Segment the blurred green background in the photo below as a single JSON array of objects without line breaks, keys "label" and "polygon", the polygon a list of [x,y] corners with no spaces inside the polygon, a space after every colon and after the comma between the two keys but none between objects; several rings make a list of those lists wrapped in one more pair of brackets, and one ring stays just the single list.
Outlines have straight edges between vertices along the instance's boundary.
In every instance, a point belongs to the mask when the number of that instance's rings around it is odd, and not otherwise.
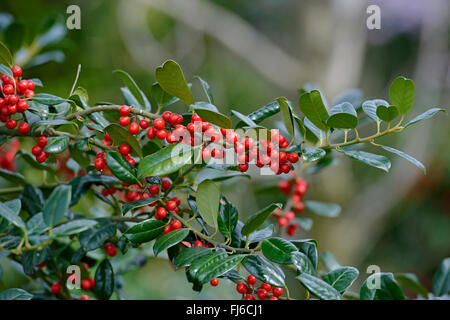
[{"label": "blurred green background", "polygon": [[[30,37],[46,19],[58,19],[65,24],[67,6],[75,4],[81,8],[81,30],[67,30],[60,40],[44,48],[42,53],[59,51],[50,55],[50,62],[26,69],[26,78],[41,78],[46,92],[65,97],[69,94],[79,63],[83,66],[78,84],[88,90],[91,104],[101,100],[122,103],[120,78],[112,74],[113,69],[123,69],[130,73],[144,91],[148,93],[154,80],[153,71],[167,59],[174,59],[181,65],[187,78],[194,82],[193,75],[199,75],[211,85],[217,106],[227,115],[232,108],[246,114],[282,95],[293,101],[298,112],[298,89],[308,82],[316,83],[324,90],[330,103],[346,89],[362,88],[365,99],[376,98],[388,99],[387,90],[391,81],[400,74],[412,78],[416,84],[416,102],[411,117],[434,105],[448,109],[450,80],[450,25],[450,3],[445,0],[422,1],[418,0],[375,1],[349,0],[323,1],[277,0],[244,1],[232,0],[100,0],[91,1],[39,0],[31,1],[1,0],[0,5],[2,30],[13,20],[24,24]],[[340,203],[344,210],[338,219],[315,218],[312,231],[297,233],[298,238],[312,237],[319,241],[319,251],[332,251],[341,264],[357,266],[361,273],[355,288],[369,275],[364,272],[369,265],[378,265],[383,272],[415,272],[430,290],[432,274],[442,259],[450,254],[450,129],[448,116],[441,115],[393,137],[386,137],[380,140],[408,153],[425,163],[428,169],[427,176],[409,163],[390,156],[393,161],[391,172],[387,174],[340,157],[336,164],[308,178],[311,186],[307,198]],[[143,268],[136,269],[124,275],[124,290],[132,299],[212,298],[237,298],[232,284],[222,281],[219,289],[207,288],[199,295],[191,290],[183,272],[174,272],[165,259],[149,259]],[[242,215],[250,214],[270,200],[270,195],[257,196],[255,192],[261,185],[275,185],[277,179],[256,176],[253,182],[243,181],[227,186],[225,195],[235,202]],[[368,4],[378,4],[381,10],[381,30],[369,30],[366,26]],[[7,265],[0,289],[27,282]],[[88,212],[93,200],[88,198],[76,210]],[[361,130],[362,135],[370,134],[372,127]],[[2,32],[2,41],[14,41]],[[198,97],[201,91],[193,92]]]}]

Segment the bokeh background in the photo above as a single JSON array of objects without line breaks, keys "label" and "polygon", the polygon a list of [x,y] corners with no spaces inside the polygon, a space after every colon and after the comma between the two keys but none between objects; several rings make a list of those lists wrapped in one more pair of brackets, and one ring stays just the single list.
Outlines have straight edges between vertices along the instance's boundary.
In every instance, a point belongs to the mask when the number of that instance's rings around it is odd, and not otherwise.
[{"label": "bokeh background", "polygon": [[[15,43],[14,32],[7,31],[12,22],[24,24],[26,38],[55,21],[65,24],[67,6],[77,4],[81,9],[81,30],[67,30],[63,27],[55,31],[54,42],[43,47],[38,61],[27,58],[26,54],[19,57],[27,67],[26,77],[42,79],[46,91],[64,97],[69,94],[79,63],[82,67],[78,85],[88,89],[90,102],[107,101],[122,103],[120,78],[112,74],[113,69],[127,70],[147,94],[154,80],[153,72],[158,65],[170,58],[180,63],[187,78],[199,75],[210,83],[218,108],[227,115],[232,108],[246,114],[282,95],[293,101],[298,112],[298,89],[308,83],[315,83],[325,91],[328,101],[332,101],[348,88],[361,88],[365,99],[386,98],[390,82],[400,74],[413,79],[416,84],[416,103],[411,115],[418,114],[430,107],[439,106],[448,110],[450,91],[450,3],[446,0],[386,0],[382,1],[344,0],[327,1],[281,0],[86,0],[82,1],[48,0],[19,1],[15,0],[0,0],[0,38],[6,43]],[[427,165],[427,176],[406,161],[390,156],[393,161],[390,174],[341,158],[332,166],[307,178],[312,184],[307,198],[339,203],[343,209],[341,216],[334,219],[314,217],[314,225],[311,231],[297,233],[298,238],[312,237],[319,241],[319,251],[332,251],[342,265],[357,266],[361,273],[355,286],[356,291],[368,275],[365,271],[368,265],[378,265],[383,272],[415,272],[427,288],[431,290],[431,276],[442,259],[450,254],[450,129],[448,116],[442,115],[410,128],[400,135],[384,138],[380,141],[407,152]],[[165,259],[140,259],[137,255],[128,258],[128,262],[146,264],[123,275],[124,291],[132,299],[215,298],[227,299],[237,298],[233,285],[222,282],[219,289],[206,288],[200,295],[192,291],[182,272],[175,273]],[[228,185],[224,191],[244,216],[250,214],[274,197],[273,193],[255,194],[260,187],[275,185],[277,180],[258,177],[252,182],[242,181]],[[27,279],[13,266],[4,265],[5,273],[0,284],[0,290],[25,283]],[[377,4],[381,10],[381,30],[369,30],[366,26],[368,4]],[[89,211],[92,204],[89,198],[76,209]],[[365,135],[374,128],[366,128],[360,134]],[[7,183],[0,180],[0,187]]]}]

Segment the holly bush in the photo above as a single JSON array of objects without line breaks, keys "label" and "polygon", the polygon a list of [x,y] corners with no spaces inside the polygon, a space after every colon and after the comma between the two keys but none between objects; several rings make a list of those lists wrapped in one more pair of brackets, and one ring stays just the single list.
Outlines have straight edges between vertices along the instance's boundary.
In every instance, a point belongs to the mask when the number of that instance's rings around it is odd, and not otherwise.
[{"label": "holly bush", "polygon": [[[415,97],[414,81],[403,77],[396,78],[389,87],[389,101],[377,98],[358,103],[351,94],[345,95],[330,108],[321,89],[307,86],[299,91],[298,106],[283,96],[246,115],[232,109],[231,116],[219,112],[209,84],[199,76],[187,83],[180,66],[170,59],[155,70],[156,81],[147,95],[126,71],[114,71],[126,84],[121,89],[125,103],[100,102],[94,105],[90,103],[87,91],[74,83],[67,98],[45,93],[38,79],[27,79],[5,45],[0,44],[1,97],[0,101],[1,163],[0,176],[10,182],[10,186],[0,191],[0,259],[7,259],[21,267],[31,282],[24,288],[12,288],[0,293],[0,299],[109,299],[115,293],[117,298],[123,298],[121,275],[143,264],[140,260],[125,265],[113,263],[118,250],[125,256],[132,250],[141,250],[143,258],[165,254],[174,271],[184,272],[194,291],[201,291],[205,285],[217,286],[221,280],[236,282],[237,299],[291,299],[283,270],[293,269],[308,299],[406,299],[402,286],[414,290],[422,298],[445,296],[449,289],[450,258],[445,259],[434,278],[433,293],[428,293],[413,274],[375,273],[368,277],[357,294],[348,290],[360,273],[355,267],[340,265],[331,253],[318,254],[317,240],[295,238],[297,228],[310,229],[313,221],[301,214],[305,211],[328,217],[337,217],[341,210],[339,205],[308,199],[308,175],[328,167],[336,157],[346,157],[388,172],[392,163],[386,156],[361,150],[367,143],[375,146],[382,152],[402,157],[425,172],[424,165],[404,152],[375,142],[382,136],[397,134],[444,109],[434,108],[409,118]],[[246,217],[221,193],[221,184],[258,175],[280,176],[278,189],[285,203],[273,203]],[[107,209],[102,217],[71,210],[89,194],[94,196]],[[14,170],[19,159],[42,175],[42,179],[31,179]],[[263,120],[280,114],[285,127],[268,129],[262,125]],[[374,123],[374,134],[360,137],[358,128]],[[176,101],[186,107],[183,113],[169,111]],[[202,97],[193,97],[191,86],[200,86]],[[317,269],[320,258],[326,270]],[[32,149],[25,141],[34,141]]]}]

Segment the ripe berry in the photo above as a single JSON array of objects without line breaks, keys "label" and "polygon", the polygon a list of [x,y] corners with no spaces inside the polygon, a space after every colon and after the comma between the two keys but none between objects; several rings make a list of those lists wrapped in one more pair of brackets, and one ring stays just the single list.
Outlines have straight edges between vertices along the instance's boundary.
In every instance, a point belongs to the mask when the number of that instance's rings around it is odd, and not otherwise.
[{"label": "ripe berry", "polygon": [[246,284],[244,283],[238,283],[237,287],[236,288],[237,292],[242,294],[247,293],[248,288]]},{"label": "ripe berry", "polygon": [[99,158],[95,160],[94,165],[97,170],[100,171],[104,168],[105,164],[105,161],[101,158]]},{"label": "ripe berry", "polygon": [[56,295],[59,294],[62,288],[61,284],[57,283],[53,283],[55,284],[52,284],[51,289],[52,293]]},{"label": "ripe berry", "polygon": [[174,210],[177,208],[177,205],[175,201],[171,200],[167,203],[166,207],[169,211],[173,211]]},{"label": "ripe berry", "polygon": [[159,207],[156,212],[155,217],[156,219],[160,220],[164,219],[167,214],[167,210],[163,207]]},{"label": "ripe berry", "polygon": [[253,285],[254,284],[257,282],[257,278],[252,275],[249,275],[247,279],[248,283]]},{"label": "ripe berry", "polygon": [[81,285],[82,289],[85,290],[90,290],[91,288],[91,284],[90,280],[86,279],[87,280],[82,280]]},{"label": "ripe berry", "polygon": [[117,251],[114,245],[111,244],[111,245],[106,248],[106,254],[111,257],[114,257],[117,253]]},{"label": "ripe berry", "polygon": [[255,299],[252,295],[248,294],[242,299],[245,300],[255,300]]},{"label": "ripe berry", "polygon": [[148,129],[147,132],[147,136],[150,140],[151,139],[155,138],[156,133],[156,129],[152,127]]},{"label": "ripe berry", "polygon": [[249,166],[247,165],[249,164],[245,163],[243,164],[239,164],[238,167],[241,172],[245,172],[247,171]]},{"label": "ripe berry", "polygon": [[9,119],[6,123],[6,127],[9,129],[14,129],[17,125],[17,124],[16,120],[12,119]]},{"label": "ripe berry", "polygon": [[273,288],[272,287],[271,285],[264,282],[261,284],[261,289],[263,289],[267,291],[269,291]]},{"label": "ripe berry", "polygon": [[[18,87],[19,91],[23,92],[27,90],[28,88],[29,90],[28,85],[28,81],[26,80],[21,80],[20,82],[19,80]],[[34,82],[33,85],[34,87]]]},{"label": "ripe berry", "polygon": [[17,106],[17,111],[20,113],[22,113],[28,109],[28,107],[29,107],[27,102],[23,100],[19,100],[21,101],[18,101]]},{"label": "ripe berry", "polygon": [[129,133],[133,135],[137,134],[139,131],[139,125],[137,123],[133,122],[129,127]]},{"label": "ripe berry", "polygon": [[302,212],[303,210],[304,212],[305,206],[302,202],[297,202],[299,203],[294,204],[293,208],[295,212],[296,211],[298,213]]},{"label": "ripe berry", "polygon": [[194,247],[203,247],[203,243],[200,241],[198,240],[194,242]]},{"label": "ripe berry", "polygon": [[160,191],[160,189],[158,185],[154,184],[155,185],[151,185],[149,189],[150,193],[154,194],[158,194]]},{"label": "ripe berry", "polygon": [[167,136],[167,131],[165,129],[161,129],[156,132],[156,137],[161,140],[165,139]]},{"label": "ripe berry", "polygon": [[268,294],[267,290],[263,289],[259,289],[261,290],[258,290],[257,295],[260,300],[264,300],[266,299]]},{"label": "ripe berry", "polygon": [[173,143],[177,141],[177,139],[174,133],[168,133],[166,137],[166,141],[169,143]]},{"label": "ripe berry", "polygon": [[124,105],[120,108],[120,112],[122,116],[127,116],[130,112],[130,107],[129,107],[125,105]]},{"label": "ripe berry", "polygon": [[165,234],[169,233],[172,229],[172,226],[170,225],[166,225],[163,230],[164,235]]},{"label": "ripe berry", "polygon": [[38,140],[38,145],[42,147],[45,147],[47,145],[48,141],[48,140],[45,136],[41,136]]},{"label": "ripe berry", "polygon": [[153,127],[159,130],[164,128],[165,126],[165,121],[163,119],[159,118],[153,121]]},{"label": "ripe berry", "polygon": [[291,187],[290,186],[290,182],[286,180],[280,180],[278,184],[278,186],[279,190],[283,192],[284,194],[288,195],[290,192]]},{"label": "ripe berry", "polygon": [[90,279],[89,277],[89,280],[91,284],[91,288],[95,288],[95,280],[92,276]]},{"label": "ripe berry", "polygon": [[12,72],[14,77],[16,77],[16,78],[21,76],[22,74],[22,69],[18,66],[13,66],[11,69]]},{"label": "ripe berry", "polygon": [[297,153],[290,153],[288,156],[288,161],[292,163],[296,163],[299,159],[299,157]]},{"label": "ripe berry", "polygon": [[28,80],[28,89],[30,90],[34,90],[35,86],[34,82],[32,80]]},{"label": "ripe berry", "polygon": [[161,186],[163,190],[168,190],[171,186],[171,181],[168,179],[162,179]]},{"label": "ripe berry", "polygon": [[205,147],[202,150],[202,156],[203,160],[207,161],[208,160],[210,159],[211,155],[211,150],[209,148]]},{"label": "ripe berry", "polygon": [[82,295],[80,298],[80,300],[90,300],[89,296],[87,295]]},{"label": "ripe berry", "polygon": [[287,235],[291,236],[295,235],[296,231],[298,227],[298,223],[293,223],[295,224],[292,224],[288,226],[286,231]]},{"label": "ripe berry", "polygon": [[217,286],[219,282],[220,281],[216,278],[215,278],[211,280],[210,283],[212,286]]},{"label": "ripe berry", "polygon": [[131,119],[127,116],[122,116],[121,118],[120,116],[119,123],[122,126],[126,126],[130,123]]},{"label": "ripe berry", "polygon": [[128,154],[129,154],[130,150],[130,146],[126,144],[124,144],[120,146],[119,149],[120,154],[122,154],[124,156]]},{"label": "ripe berry", "polygon": [[142,119],[141,121],[140,119],[139,125],[142,129],[146,129],[148,128],[150,124],[148,120],[146,120]]},{"label": "ripe berry", "polygon": [[295,218],[295,214],[294,212],[290,210],[291,211],[286,212],[285,217],[288,221],[289,221]]},{"label": "ripe berry", "polygon": [[40,163],[45,162],[45,161],[47,158],[47,154],[44,152],[42,152],[36,156],[36,161]]},{"label": "ripe berry", "polygon": [[283,288],[276,287],[275,286],[272,290],[273,295],[276,297],[278,297],[282,295],[283,293]]},{"label": "ripe berry", "polygon": [[172,229],[175,230],[182,228],[180,227],[182,226],[180,221],[175,219],[174,219],[171,224]]},{"label": "ripe berry", "polygon": [[37,263],[37,267],[41,268],[45,267],[46,263],[45,261],[43,262],[42,262],[38,264]]},{"label": "ripe berry", "polygon": [[172,114],[170,111],[166,111],[162,114],[162,118],[166,121],[168,122],[168,120],[169,122]]},{"label": "ripe berry", "polygon": [[268,299],[269,300],[279,300],[277,297],[273,296]]},{"label": "ripe berry", "polygon": [[27,99],[28,99],[32,98],[35,94],[34,91],[28,89],[26,90],[25,90],[24,94]]},{"label": "ripe berry", "polygon": [[19,133],[23,134],[27,134],[30,130],[30,128],[28,124],[29,123],[23,122],[19,124],[18,129]]},{"label": "ripe berry", "polygon": [[10,84],[7,84],[3,86],[3,91],[4,95],[10,95],[14,94],[14,86]]}]

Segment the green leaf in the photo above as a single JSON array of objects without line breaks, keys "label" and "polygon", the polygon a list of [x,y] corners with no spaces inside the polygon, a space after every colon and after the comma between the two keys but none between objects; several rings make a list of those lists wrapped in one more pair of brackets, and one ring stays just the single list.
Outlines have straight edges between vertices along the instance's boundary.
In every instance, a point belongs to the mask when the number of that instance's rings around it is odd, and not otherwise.
[{"label": "green leaf", "polygon": [[19,173],[0,168],[0,176],[11,182],[15,183],[16,184],[22,184],[22,185],[26,184],[24,176]]},{"label": "green leaf", "polygon": [[189,229],[185,228],[181,228],[181,229],[174,230],[168,233],[163,235],[157,239],[153,247],[153,251],[155,256],[156,256],[161,252],[164,250],[169,248],[177,244],[183,240],[187,237],[189,233]]},{"label": "green leaf", "polygon": [[378,117],[376,111],[377,113],[377,108],[380,106],[389,106],[388,102],[382,99],[375,99],[371,100],[368,100],[364,102],[363,101],[362,107],[363,111],[367,114],[368,117],[377,122],[382,121]]},{"label": "green leaf", "polygon": [[48,106],[60,104],[68,100],[65,99],[51,94],[43,93],[38,93],[33,97],[33,101],[46,105],[48,105]]},{"label": "green leaf", "polygon": [[312,262],[308,256],[304,253],[302,252],[296,251],[291,253],[291,259],[292,263],[297,269],[298,273],[302,273],[315,274],[315,268]]},{"label": "green leaf", "polygon": [[306,217],[297,217],[293,220],[296,222],[300,225],[300,227],[306,231],[312,230],[311,229],[312,227],[314,222],[313,219]]},{"label": "green leaf", "polygon": [[196,203],[199,213],[202,218],[208,225],[217,229],[218,225],[217,218],[218,220],[219,204],[221,195],[219,185],[211,180],[204,180],[198,185],[197,192]]},{"label": "green leaf", "polygon": [[323,280],[329,284],[339,292],[342,293],[351,286],[358,276],[360,272],[356,268],[352,267],[344,266],[333,270],[323,277]]},{"label": "green leaf", "polygon": [[328,217],[338,217],[341,211],[341,207],[337,204],[321,202],[312,200],[305,200],[304,203],[307,209],[318,215]]},{"label": "green leaf", "polygon": [[227,253],[223,251],[213,251],[205,255],[203,255],[192,261],[188,271],[189,275],[189,278],[191,278],[190,282],[194,282],[195,285],[196,281],[199,284],[196,277],[199,270],[203,270],[219,261],[228,257]]},{"label": "green leaf", "polygon": [[[274,231],[274,227],[273,224],[271,224],[262,229],[257,230],[250,234],[248,238],[248,242],[249,244],[261,241],[271,237]],[[245,237],[240,236],[243,241],[245,241]],[[241,230],[243,225],[241,221]]]},{"label": "green leaf", "polygon": [[149,176],[158,176],[167,175],[180,169],[191,160],[192,154],[190,146],[183,143],[175,143],[177,144],[172,144],[146,157],[140,161],[138,168],[138,178],[140,179]]},{"label": "green leaf", "polygon": [[235,110],[231,110],[232,115],[233,115],[240,119],[243,123],[252,128],[257,127],[258,127],[257,123],[256,123],[248,117]]},{"label": "green leaf", "polygon": [[110,124],[103,130],[108,133],[114,144],[114,145],[119,146],[123,144],[129,145],[134,154],[138,156],[142,159],[143,158],[143,154],[139,143],[135,136],[131,135],[129,131],[120,126],[116,124]]},{"label": "green leaf", "polygon": [[232,270],[244,259],[245,255],[240,255],[224,256],[220,255],[216,258],[211,260],[206,263],[198,269],[194,276],[199,284],[203,284]]},{"label": "green leaf", "polygon": [[4,203],[0,202],[0,216],[2,217],[14,225],[22,229],[26,228],[25,227],[25,224],[19,215],[20,209],[20,202],[21,201],[17,200],[16,201],[19,206],[11,206],[6,203]]},{"label": "green leaf", "polygon": [[441,263],[436,273],[434,274],[433,279],[433,292],[435,296],[442,296],[449,293],[450,289],[450,258],[445,258]]},{"label": "green leaf", "polygon": [[234,173],[226,174],[221,173],[221,174],[215,177],[210,177],[209,180],[218,182],[228,180],[233,178],[244,177],[248,179],[251,179],[251,176],[247,174],[238,173]]},{"label": "green leaf", "polygon": [[362,151],[351,150],[349,151],[344,151],[345,155],[346,155],[353,159],[361,162],[371,166],[386,171],[384,172],[388,172],[391,166],[391,163],[389,159],[383,156]]},{"label": "green leaf", "polygon": [[341,266],[332,253],[328,252],[324,252],[320,254],[320,258],[322,262],[325,266],[328,271],[330,272],[340,267],[342,267]]},{"label": "green leaf", "polygon": [[135,201],[129,202],[126,203],[122,205],[122,214],[124,215],[128,212],[133,209],[140,208],[144,206],[148,205],[158,200],[160,198],[158,197],[155,198],[151,197],[147,197],[149,198],[143,198]]},{"label": "green leaf", "polygon": [[14,64],[12,55],[8,48],[1,42],[0,43],[0,63],[6,64],[7,66],[12,67]]},{"label": "green leaf", "polygon": [[176,257],[174,261],[174,265],[175,269],[178,269],[182,267],[186,267],[190,266],[192,262],[199,258],[208,254],[211,252],[211,248],[201,247],[192,247],[190,248],[186,248]]},{"label": "green leaf", "polygon": [[363,97],[363,91],[360,89],[348,89],[342,93],[333,101],[332,105],[336,105],[344,102],[348,102],[356,109],[360,107],[362,103]]},{"label": "green leaf", "polygon": [[280,107],[281,112],[284,124],[287,130],[287,131],[291,137],[291,143],[294,141],[295,137],[294,119],[293,117],[292,110],[292,106],[290,102],[284,97],[281,97],[276,99]]},{"label": "green leaf", "polygon": [[152,96],[156,101],[159,107],[166,107],[180,100],[178,99],[180,98],[174,97],[175,96],[169,94],[162,89],[158,82],[154,82],[152,86],[151,91]]},{"label": "green leaf", "polygon": [[66,136],[60,136],[58,137],[50,137],[48,140],[48,144],[45,146],[44,151],[53,154],[57,154],[61,153],[67,149],[68,148],[70,139]]},{"label": "green leaf", "polygon": [[322,149],[318,148],[304,148],[301,155],[304,161],[307,162],[313,162],[318,160],[322,158],[326,155],[326,151]]},{"label": "green leaf", "polygon": [[71,121],[60,119],[54,119],[50,120],[40,120],[33,123],[32,127],[45,126],[58,126],[68,124],[76,126],[76,123],[75,123]]},{"label": "green leaf", "polygon": [[142,91],[137,85],[133,78],[126,72],[122,70],[114,70],[113,73],[118,74],[122,79],[126,86],[130,91],[132,95],[136,98],[139,104],[139,105],[134,106],[142,109],[146,108],[145,109],[149,111],[151,110],[151,107],[147,100],[144,93]]},{"label": "green leaf", "polygon": [[108,300],[111,296],[114,291],[115,287],[115,278],[113,269],[111,264],[108,259],[104,259],[99,265],[95,273],[95,278],[94,276],[95,284],[95,291],[98,296],[98,298],[104,300]]},{"label": "green leaf", "polygon": [[0,300],[31,300],[33,297],[33,295],[22,289],[18,288],[12,288],[4,291],[0,293]]},{"label": "green leaf", "polygon": [[92,173],[87,174],[83,175],[73,178],[69,183],[72,188],[72,198],[70,206],[72,206],[78,202],[85,193],[89,191],[92,185],[93,184],[97,185],[101,185],[120,184],[120,180],[112,176],[107,175],[103,175]]},{"label": "green leaf", "polygon": [[213,97],[211,88],[209,84],[204,80],[200,77],[198,76],[194,77],[197,78],[199,81],[207,97],[209,102],[212,104],[214,104],[214,97]]},{"label": "green leaf", "polygon": [[0,64],[0,74],[3,74],[9,76],[11,78],[13,78],[13,74],[10,68],[4,65],[5,64]]},{"label": "green leaf", "polygon": [[208,105],[208,103],[202,102],[197,102],[189,107],[190,111],[194,111],[204,120],[223,128],[228,129],[232,128],[232,123],[231,119],[224,115],[205,106],[206,105]]},{"label": "green leaf", "polygon": [[168,93],[181,99],[188,105],[194,104],[194,100],[191,92],[186,82],[185,78],[181,69],[179,65],[175,61],[171,60],[167,60],[163,65],[157,68],[155,73],[156,79],[162,89]]},{"label": "green leaf", "polygon": [[399,76],[395,79],[391,85],[389,89],[389,95],[392,105],[396,106],[399,112],[403,115],[409,112],[411,108],[412,108],[414,104],[415,92],[415,86],[413,81],[404,77]]},{"label": "green leaf", "polygon": [[422,163],[411,156],[399,150],[386,146],[381,145],[383,146],[380,147],[387,151],[395,154],[407,160],[418,167],[419,168],[426,174],[426,168]]},{"label": "green leaf", "polygon": [[80,233],[78,238],[81,245],[86,251],[90,251],[98,248],[103,245],[105,241],[109,238],[113,237],[116,233],[116,226],[108,220],[98,219],[98,224]]},{"label": "green leaf", "polygon": [[395,280],[407,288],[421,295],[423,298],[428,299],[428,293],[426,289],[421,285],[419,280],[415,274],[411,273],[395,273],[394,276]]},{"label": "green leaf", "polygon": [[137,176],[136,168],[131,165],[122,155],[115,151],[107,152],[106,160],[108,167],[113,174],[122,181],[123,181],[129,184],[135,184],[140,182]]},{"label": "green leaf", "polygon": [[250,119],[256,123],[259,123],[264,120],[276,114],[280,111],[280,106],[278,102],[276,101],[272,101],[266,105],[254,111],[247,116]]},{"label": "green leaf", "polygon": [[352,129],[357,127],[358,123],[358,118],[355,109],[351,103],[347,102],[343,102],[343,103],[333,106],[330,111],[330,116],[327,120],[327,124],[329,127],[343,129]]},{"label": "green leaf", "polygon": [[317,90],[311,90],[313,91],[303,93],[300,97],[299,102],[300,109],[303,113],[315,126],[321,130],[326,131],[329,129],[325,122],[329,116],[327,111],[322,100],[320,92]]},{"label": "green leaf", "polygon": [[56,225],[63,216],[68,209],[70,203],[72,190],[70,185],[58,185],[52,192],[46,202],[43,209],[43,215],[45,223],[50,227]]},{"label": "green leaf", "polygon": [[305,288],[317,297],[322,300],[342,300],[342,296],[340,295],[338,291],[326,282],[318,278],[307,273],[302,273],[297,276],[297,278]]},{"label": "green leaf", "polygon": [[398,115],[399,114],[398,109],[394,106],[389,106],[379,105],[376,111],[378,118],[386,122],[390,122],[395,119]]},{"label": "green leaf", "polygon": [[318,260],[317,243],[315,240],[311,239],[305,239],[301,240],[291,240],[291,243],[295,245],[299,250],[301,252],[305,254],[310,260],[313,265],[315,271],[316,267],[317,269]]},{"label": "green leaf", "polygon": [[26,223],[26,229],[28,233],[29,236],[38,235],[42,234],[42,233],[47,231],[50,227],[45,223],[42,212],[39,212],[39,213],[31,217]]},{"label": "green leaf", "polygon": [[124,234],[131,242],[138,244],[151,241],[161,234],[163,230],[166,225],[166,223],[160,220],[150,219],[143,222],[136,224],[127,230]]},{"label": "green leaf", "polygon": [[31,184],[26,184],[20,196],[21,203],[23,208],[32,215],[42,212],[45,202],[42,191],[36,186]]},{"label": "green leaf", "polygon": [[220,203],[218,219],[218,227],[223,236],[227,238],[231,238],[234,231],[237,225],[239,215],[237,210],[233,204],[224,198],[223,197],[223,202]]},{"label": "green leaf", "polygon": [[273,286],[280,287],[285,287],[285,276],[282,270],[277,266],[259,256],[253,255],[247,255],[242,262],[242,264],[248,272],[254,276],[259,280],[269,284]]},{"label": "green leaf", "polygon": [[271,204],[257,212],[248,218],[241,230],[242,235],[247,236],[248,236],[257,229],[269,218],[273,211],[277,208],[282,208],[282,204],[278,203],[274,204]]},{"label": "green leaf", "polygon": [[431,118],[433,116],[437,113],[441,111],[446,113],[446,110],[445,110],[441,108],[432,108],[417,116],[405,124],[404,127],[407,127],[420,121]]},{"label": "green leaf", "polygon": [[402,289],[395,280],[392,273],[374,273],[366,279],[361,288],[360,293],[360,300],[406,300],[404,293]]},{"label": "green leaf", "polygon": [[82,219],[76,219],[63,224],[53,229],[52,236],[59,237],[63,237],[68,236],[73,234],[77,234],[86,230],[92,227],[98,223],[98,222],[94,220]]},{"label": "green leaf", "polygon": [[280,264],[289,264],[292,262],[291,255],[292,252],[297,251],[297,247],[287,240],[280,238],[270,238],[262,241],[262,251],[265,257],[271,261]]}]

